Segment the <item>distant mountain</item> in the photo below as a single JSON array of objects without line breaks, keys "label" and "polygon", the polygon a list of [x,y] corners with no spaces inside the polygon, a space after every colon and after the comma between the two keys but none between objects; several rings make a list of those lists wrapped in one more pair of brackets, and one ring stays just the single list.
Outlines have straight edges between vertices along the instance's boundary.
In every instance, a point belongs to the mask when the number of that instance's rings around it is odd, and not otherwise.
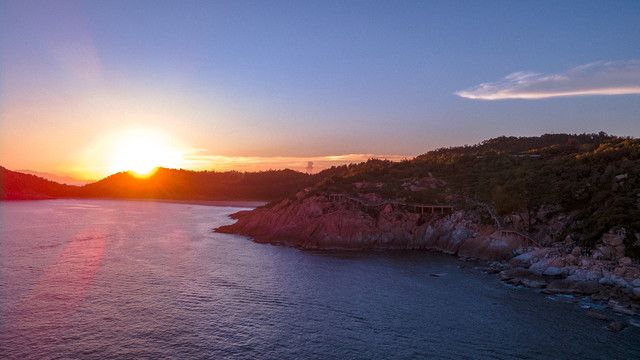
[{"label": "distant mountain", "polygon": [[22,200],[45,199],[78,196],[79,187],[62,184],[34,175],[11,171],[3,167],[0,167],[0,200]]},{"label": "distant mountain", "polygon": [[290,170],[274,170],[258,172],[236,172],[195,171],[160,168],[150,178],[138,178],[127,172],[120,172],[94,183],[88,184],[82,187],[80,193],[84,197],[137,198],[146,198],[188,200],[243,200],[268,201],[292,195],[301,188],[314,185],[318,180],[318,176]]},{"label": "distant mountain", "polygon": [[49,180],[63,184],[81,186],[94,181],[82,180],[69,176],[62,176],[50,173],[45,172],[41,172],[30,170],[16,170],[14,171],[25,174],[33,175]]}]

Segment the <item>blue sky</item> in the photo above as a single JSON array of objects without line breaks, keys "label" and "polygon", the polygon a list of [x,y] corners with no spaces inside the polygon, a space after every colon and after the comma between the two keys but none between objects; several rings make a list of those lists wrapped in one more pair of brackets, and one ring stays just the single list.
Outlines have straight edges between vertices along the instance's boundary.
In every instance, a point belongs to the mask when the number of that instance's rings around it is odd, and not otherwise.
[{"label": "blue sky", "polygon": [[287,163],[306,168],[306,158],[321,163],[323,157],[353,154],[410,157],[438,147],[470,144],[501,135],[529,136],[561,132],[577,133],[606,131],[610,134],[640,137],[640,1],[28,1],[0,1],[0,124],[4,167],[77,173],[104,150],[92,148],[104,134],[131,127],[149,129],[169,136],[164,143],[179,149],[192,168],[215,167],[214,161],[242,166],[242,161],[275,167]]}]

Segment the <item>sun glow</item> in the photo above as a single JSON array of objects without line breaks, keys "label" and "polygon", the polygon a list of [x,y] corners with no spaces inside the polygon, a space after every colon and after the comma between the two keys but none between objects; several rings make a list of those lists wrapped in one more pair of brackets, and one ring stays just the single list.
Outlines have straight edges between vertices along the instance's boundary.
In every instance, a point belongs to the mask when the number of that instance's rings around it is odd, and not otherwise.
[{"label": "sun glow", "polygon": [[141,130],[134,130],[119,135],[114,145],[114,150],[112,156],[112,165],[108,168],[112,173],[124,171],[128,171],[134,175],[140,177],[147,177],[152,175],[158,167],[178,168],[184,161],[180,152],[175,148],[168,145],[169,141],[168,137],[162,134],[156,132]]}]

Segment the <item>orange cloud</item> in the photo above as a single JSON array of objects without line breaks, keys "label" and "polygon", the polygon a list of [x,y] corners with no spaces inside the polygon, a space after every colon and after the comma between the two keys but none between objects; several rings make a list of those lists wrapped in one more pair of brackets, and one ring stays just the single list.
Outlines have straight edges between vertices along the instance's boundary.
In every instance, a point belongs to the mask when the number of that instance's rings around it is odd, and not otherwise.
[{"label": "orange cloud", "polygon": [[366,161],[373,158],[390,160],[391,161],[400,161],[408,158],[407,156],[397,155],[357,154],[351,154],[327,156],[301,157],[282,156],[280,157],[268,157],[252,156],[248,157],[236,156],[207,155],[195,152],[188,154],[182,154],[186,168],[195,169],[213,169],[219,171],[235,170],[244,171],[257,171],[273,169],[282,169],[286,168],[304,172],[309,167],[309,162],[313,162],[313,167],[314,171],[320,171],[330,167],[335,166]]}]

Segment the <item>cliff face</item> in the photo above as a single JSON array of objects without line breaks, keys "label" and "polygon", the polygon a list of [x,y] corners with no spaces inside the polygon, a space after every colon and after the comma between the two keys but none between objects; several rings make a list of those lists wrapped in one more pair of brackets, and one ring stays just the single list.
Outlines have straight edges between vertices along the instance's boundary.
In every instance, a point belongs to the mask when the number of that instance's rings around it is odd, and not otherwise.
[{"label": "cliff face", "polygon": [[251,237],[258,242],[280,244],[308,249],[430,249],[461,256],[497,260],[507,259],[513,256],[513,251],[522,246],[522,239],[515,237],[499,238],[491,225],[480,225],[479,216],[475,211],[457,211],[446,215],[419,214],[395,209],[390,204],[377,209],[361,211],[357,206],[331,200],[323,196],[306,196],[300,193],[295,200],[291,199],[285,200],[270,208],[258,208],[250,212],[241,212],[233,215],[238,221],[234,224],[215,229],[220,232],[241,234]]},{"label": "cliff face", "polygon": [[[487,270],[493,272],[500,272],[500,279],[511,284],[537,288],[549,293],[589,296],[596,300],[607,301],[612,310],[632,315],[640,309],[640,266],[624,255],[623,232],[603,234],[601,245],[591,252],[581,248],[573,238],[580,234],[572,234],[563,241],[543,241],[545,248],[528,248],[520,236],[502,236],[483,210],[458,210],[448,214],[419,214],[396,208],[389,204],[378,208],[362,209],[356,205],[329,199],[324,196],[309,196],[300,192],[295,199],[285,200],[271,207],[263,207],[250,211],[242,211],[231,216],[239,221],[234,224],[217,228],[218,232],[246,235],[258,242],[279,244],[307,249],[343,249],[362,250],[385,249],[418,249],[433,250],[464,257],[496,261]],[[548,224],[539,224],[537,233],[555,235],[562,232],[568,222],[568,215],[560,214],[546,220]],[[537,222],[542,223],[542,217]]]}]

